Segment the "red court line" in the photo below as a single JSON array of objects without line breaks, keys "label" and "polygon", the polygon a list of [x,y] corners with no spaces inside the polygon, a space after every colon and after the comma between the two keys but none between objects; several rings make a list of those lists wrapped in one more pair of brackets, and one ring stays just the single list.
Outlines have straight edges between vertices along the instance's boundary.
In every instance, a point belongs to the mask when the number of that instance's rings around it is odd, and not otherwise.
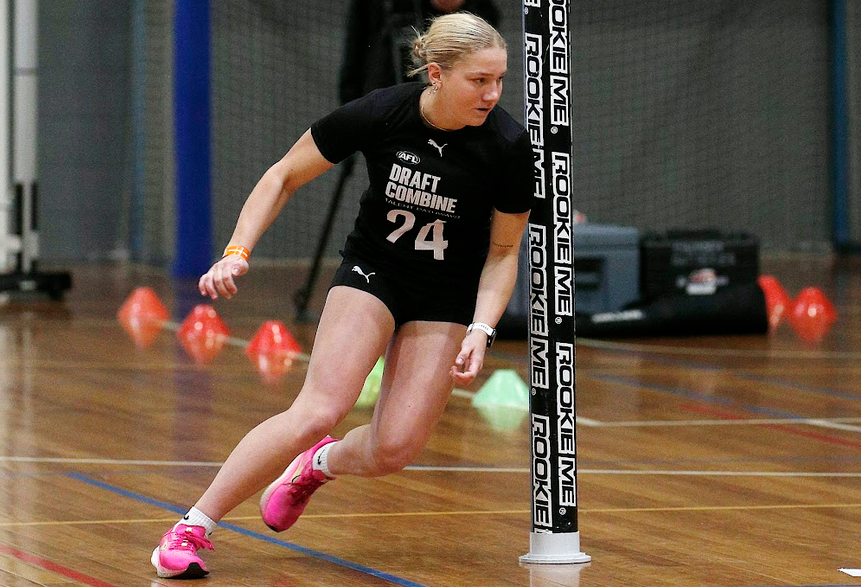
[{"label": "red court line", "polygon": [[[837,436],[805,430],[790,426],[781,424],[759,424],[759,426],[767,427],[829,443],[841,445],[856,448],[861,448],[861,442],[849,440]],[[715,416],[722,419],[733,420],[744,420],[749,418],[725,411],[712,408],[688,404],[683,404],[678,407],[684,410]]]},{"label": "red court line", "polygon": [[8,546],[0,544],[0,553],[10,555],[24,562],[56,573],[83,584],[93,587],[116,587],[116,586],[81,573],[30,553],[24,552]]}]

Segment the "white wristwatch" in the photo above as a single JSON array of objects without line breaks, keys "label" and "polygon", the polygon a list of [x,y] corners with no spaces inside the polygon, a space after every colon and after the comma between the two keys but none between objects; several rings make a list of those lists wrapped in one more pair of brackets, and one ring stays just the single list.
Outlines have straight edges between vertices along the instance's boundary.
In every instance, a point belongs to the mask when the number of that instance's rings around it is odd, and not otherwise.
[{"label": "white wristwatch", "polygon": [[467,333],[468,334],[477,329],[487,334],[487,347],[490,347],[493,343],[496,337],[497,333],[496,329],[487,324],[479,322],[474,322],[468,326]]}]

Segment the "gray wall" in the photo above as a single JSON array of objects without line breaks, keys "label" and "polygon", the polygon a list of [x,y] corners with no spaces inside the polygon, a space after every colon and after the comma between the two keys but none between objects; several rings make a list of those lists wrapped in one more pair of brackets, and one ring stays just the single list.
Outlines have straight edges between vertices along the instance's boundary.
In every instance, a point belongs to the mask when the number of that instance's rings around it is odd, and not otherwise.
[{"label": "gray wall", "polygon": [[46,260],[93,260],[125,256],[128,241],[127,206],[132,164],[129,148],[130,116],[130,85],[131,15],[129,2],[113,0],[51,0],[39,2],[38,165],[40,196],[41,257]]}]

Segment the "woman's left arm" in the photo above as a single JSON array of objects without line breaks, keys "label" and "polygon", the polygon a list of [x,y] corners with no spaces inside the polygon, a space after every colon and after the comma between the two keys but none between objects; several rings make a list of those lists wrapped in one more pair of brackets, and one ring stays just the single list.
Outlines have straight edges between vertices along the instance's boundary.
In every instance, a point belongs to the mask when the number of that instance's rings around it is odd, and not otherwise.
[{"label": "woman's left arm", "polygon": [[[481,274],[473,322],[481,322],[495,327],[504,312],[514,288],[517,276],[519,247],[521,239],[529,216],[528,212],[516,214],[504,213],[494,210],[491,227],[489,252]],[[452,375],[457,385],[467,385],[473,381],[482,367],[487,344],[487,334],[475,328],[471,333],[466,335],[452,370]]]}]

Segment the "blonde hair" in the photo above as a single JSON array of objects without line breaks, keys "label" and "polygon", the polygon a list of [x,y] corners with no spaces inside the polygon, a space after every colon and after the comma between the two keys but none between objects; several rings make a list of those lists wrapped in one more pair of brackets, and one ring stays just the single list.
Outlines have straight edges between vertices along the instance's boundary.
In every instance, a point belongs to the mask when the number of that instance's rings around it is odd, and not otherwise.
[{"label": "blonde hair", "polygon": [[442,69],[448,69],[469,54],[488,48],[495,47],[506,49],[505,41],[495,28],[482,18],[467,12],[458,12],[434,18],[425,32],[417,36],[413,43],[413,60],[416,66],[408,73],[411,77],[426,71],[430,63],[437,63]]}]

